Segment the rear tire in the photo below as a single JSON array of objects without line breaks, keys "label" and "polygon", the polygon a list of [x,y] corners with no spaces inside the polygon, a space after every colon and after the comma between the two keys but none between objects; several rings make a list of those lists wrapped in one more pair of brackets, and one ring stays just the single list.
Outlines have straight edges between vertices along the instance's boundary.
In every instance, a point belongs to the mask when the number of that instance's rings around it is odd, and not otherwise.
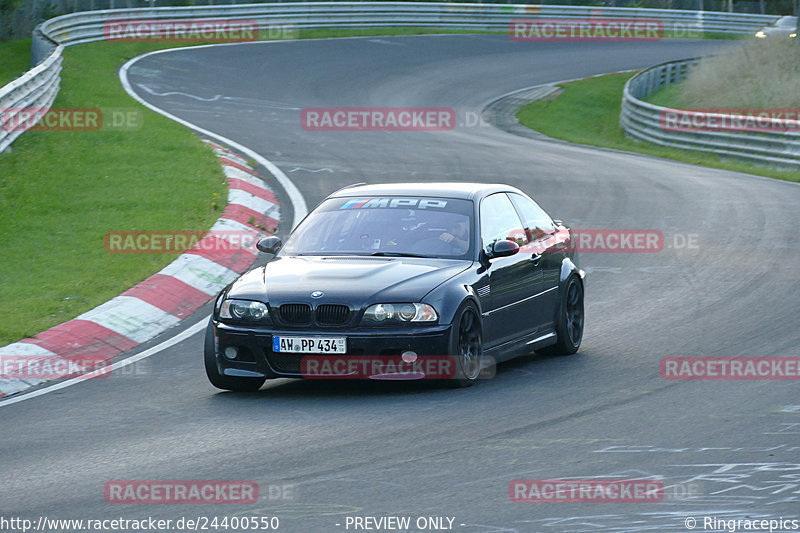
[{"label": "rear tire", "polygon": [[567,280],[559,306],[557,329],[556,327],[557,343],[535,352],[547,355],[569,355],[577,352],[582,340],[584,324],[584,293],[582,284],[577,275],[573,275]]},{"label": "rear tire", "polygon": [[265,378],[256,378],[227,376],[220,374],[217,361],[212,321],[210,320],[206,330],[204,349],[204,358],[206,373],[208,378],[212,385],[220,389],[241,392],[255,391],[259,389],[267,379]]}]

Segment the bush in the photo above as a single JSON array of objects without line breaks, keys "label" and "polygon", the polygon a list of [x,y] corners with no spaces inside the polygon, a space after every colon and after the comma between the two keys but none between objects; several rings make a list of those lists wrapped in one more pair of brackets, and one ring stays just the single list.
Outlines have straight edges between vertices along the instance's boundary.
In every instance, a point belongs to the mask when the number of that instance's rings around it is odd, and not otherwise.
[{"label": "bush", "polygon": [[743,45],[734,47],[718,55],[706,58],[695,68],[681,85],[677,97],[679,103],[686,107],[736,107],[757,108],[768,107],[795,108],[800,107],[800,45],[792,40],[773,40],[765,41],[750,41]]}]

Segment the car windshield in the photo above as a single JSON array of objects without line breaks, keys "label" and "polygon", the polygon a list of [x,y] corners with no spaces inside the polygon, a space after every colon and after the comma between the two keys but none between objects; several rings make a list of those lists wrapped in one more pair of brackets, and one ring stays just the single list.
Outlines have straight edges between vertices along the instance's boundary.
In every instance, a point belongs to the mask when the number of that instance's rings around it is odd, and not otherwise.
[{"label": "car windshield", "polygon": [[789,28],[796,27],[797,23],[796,17],[788,16],[787,17],[783,17],[777,21],[776,26],[785,28]]},{"label": "car windshield", "polygon": [[466,259],[471,256],[473,249],[473,229],[472,202],[462,199],[421,197],[379,196],[378,197],[336,198],[327,200],[311,213],[295,230],[281,251],[281,255],[340,255],[412,256]]}]

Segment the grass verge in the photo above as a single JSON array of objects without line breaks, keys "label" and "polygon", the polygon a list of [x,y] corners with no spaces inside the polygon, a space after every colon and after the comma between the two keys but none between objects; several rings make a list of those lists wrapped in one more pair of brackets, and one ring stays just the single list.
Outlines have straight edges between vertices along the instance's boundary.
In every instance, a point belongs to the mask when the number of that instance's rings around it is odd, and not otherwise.
[{"label": "grass verge", "polygon": [[520,123],[551,137],[581,144],[629,151],[701,165],[793,181],[800,181],[800,173],[721,158],[716,154],[663,147],[627,138],[619,124],[622,91],[625,83],[634,73],[606,75],[563,84],[564,91],[557,98],[534,101],[522,107],[517,114]]},{"label": "grass verge", "polygon": [[31,38],[0,42],[0,74],[0,87],[4,86],[23,74],[30,66]]},{"label": "grass verge", "polygon": [[96,43],[66,49],[61,87],[54,108],[119,108],[136,113],[142,120],[138,128],[115,130],[104,128],[96,131],[28,131],[14,143],[12,151],[0,154],[0,248],[3,254],[0,295],[0,345],[27,337],[74,317],[110,299],[168,264],[176,255],[110,254],[103,247],[103,234],[116,230],[202,230],[210,227],[222,211],[214,208],[214,194],[225,197],[226,185],[222,171],[212,152],[189,130],[136,104],[121,88],[115,71],[125,60],[155,47],[151,45]]}]

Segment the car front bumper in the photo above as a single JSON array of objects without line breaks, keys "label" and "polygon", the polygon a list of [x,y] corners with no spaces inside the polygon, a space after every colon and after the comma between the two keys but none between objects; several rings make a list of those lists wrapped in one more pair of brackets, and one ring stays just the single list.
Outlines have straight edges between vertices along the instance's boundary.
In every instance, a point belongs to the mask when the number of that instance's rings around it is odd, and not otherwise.
[{"label": "car front bumper", "polygon": [[[303,366],[303,358],[309,356],[317,359],[346,360],[350,359],[361,360],[384,357],[399,356],[405,352],[414,352],[420,358],[447,355],[450,335],[451,325],[419,326],[403,328],[389,328],[385,327],[337,329],[299,330],[240,326],[214,321],[215,354],[220,373],[228,376],[269,378],[286,377],[300,378],[308,377]],[[318,337],[346,337],[347,350],[346,354],[308,354],[273,352],[273,336]],[[223,355],[227,347],[236,347],[237,356],[234,360]]]}]

